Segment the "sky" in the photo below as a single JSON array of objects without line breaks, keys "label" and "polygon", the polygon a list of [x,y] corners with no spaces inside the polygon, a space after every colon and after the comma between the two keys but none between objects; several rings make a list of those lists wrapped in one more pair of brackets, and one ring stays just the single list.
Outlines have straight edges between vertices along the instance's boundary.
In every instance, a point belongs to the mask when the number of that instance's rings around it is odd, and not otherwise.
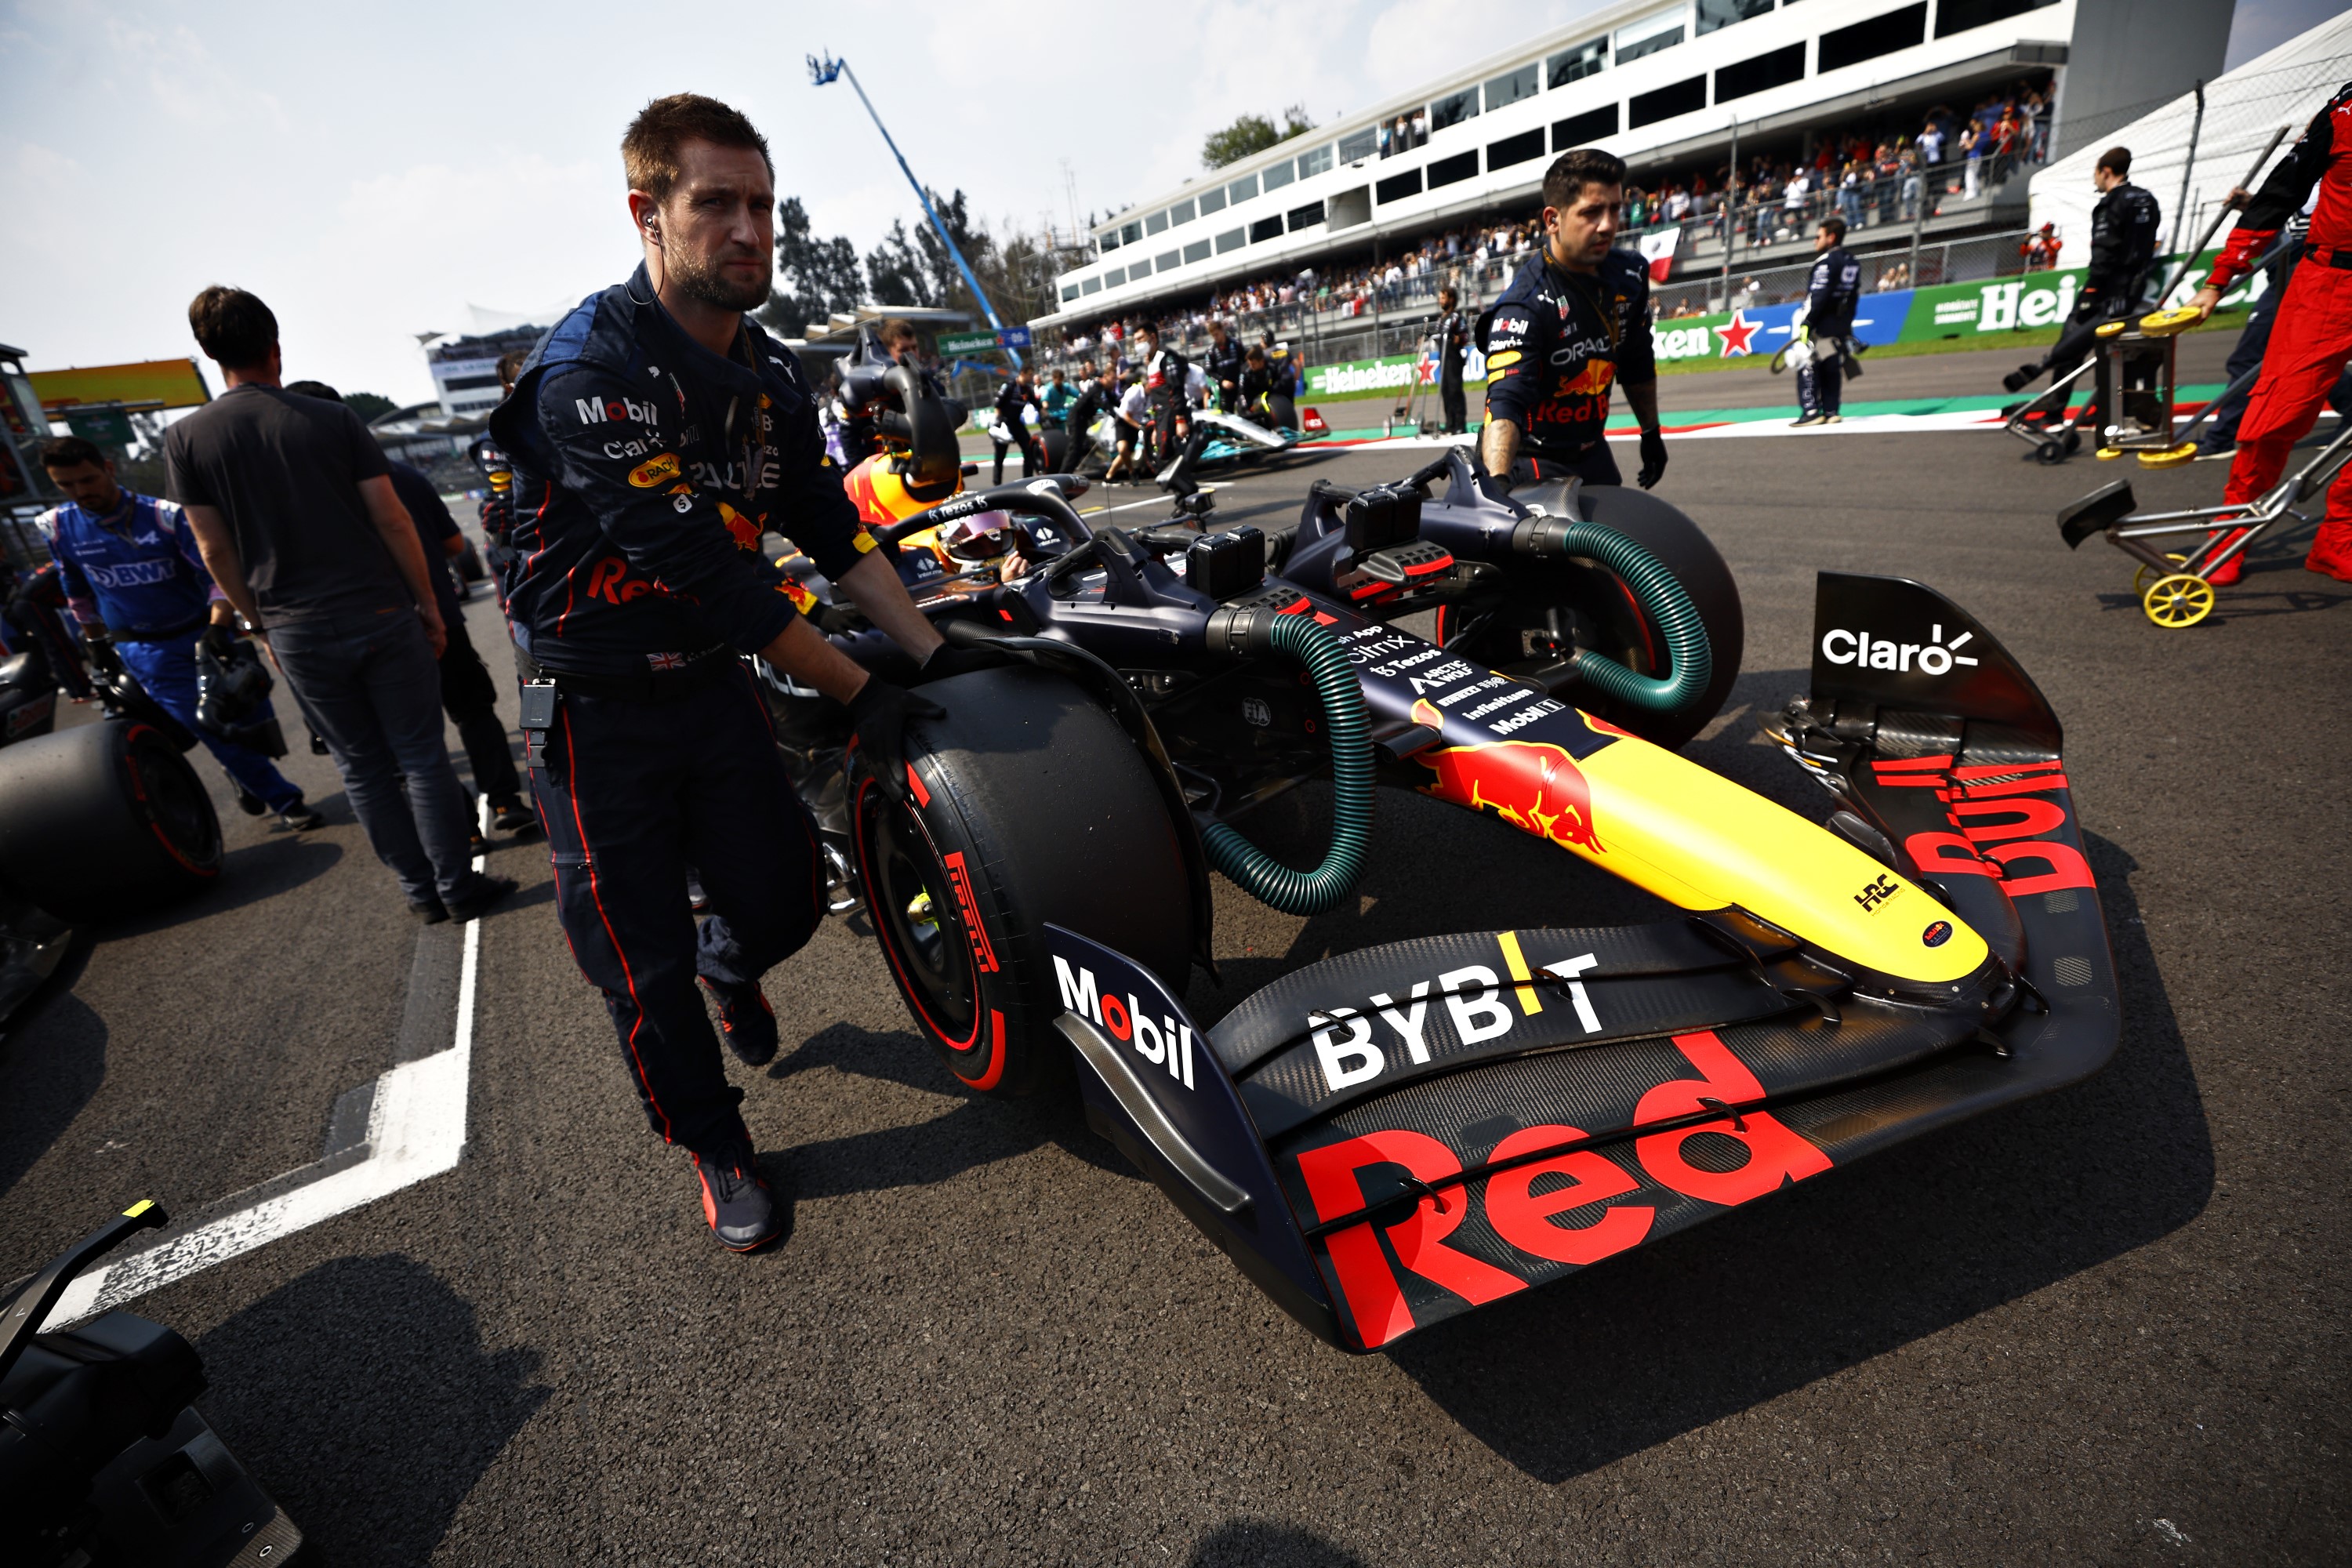
[{"label": "sky", "polygon": [[[206,283],[228,282],[260,293],[279,318],[288,374],[413,403],[433,395],[417,334],[471,331],[473,307],[542,319],[635,267],[616,144],[630,117],[649,99],[684,89],[718,96],[745,111],[771,140],[781,194],[801,196],[819,235],[845,234],[865,252],[896,219],[919,216],[911,193],[846,82],[813,88],[803,58],[824,49],[848,59],[919,177],[941,191],[961,186],[991,224],[1071,224],[1066,162],[1080,221],[1197,174],[1202,138],[1240,114],[1301,103],[1321,123],[1600,8],[1594,0],[1199,0],[1181,7],[1037,0],[876,5],[524,3],[355,6],[0,0],[0,202],[14,216],[0,238],[0,341],[23,348],[34,370],[188,355],[185,302]],[[2342,0],[2240,0],[2232,58],[2245,58],[2339,10]]]}]

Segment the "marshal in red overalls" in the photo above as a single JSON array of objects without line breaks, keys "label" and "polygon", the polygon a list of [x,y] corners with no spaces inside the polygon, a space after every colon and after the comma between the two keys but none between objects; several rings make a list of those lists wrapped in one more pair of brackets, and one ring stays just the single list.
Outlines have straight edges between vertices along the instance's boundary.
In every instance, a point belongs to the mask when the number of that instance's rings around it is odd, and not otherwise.
[{"label": "marshal in red overalls", "polygon": [[[2252,501],[2279,483],[2294,444],[2306,434],[2352,353],[2352,85],[2346,86],[2312,121],[2304,136],[2252,197],[2196,302],[2209,312],[2222,292],[2247,274],[2278,232],[2319,186],[2304,255],[2290,275],[2262,367],[2238,432],[2238,445],[2224,499],[2230,502]],[[2352,582],[2352,467],[2347,467],[2330,488],[2326,511],[2305,564],[2312,571]],[[2210,575],[2216,584],[2235,582],[2243,556],[2234,558]]]}]

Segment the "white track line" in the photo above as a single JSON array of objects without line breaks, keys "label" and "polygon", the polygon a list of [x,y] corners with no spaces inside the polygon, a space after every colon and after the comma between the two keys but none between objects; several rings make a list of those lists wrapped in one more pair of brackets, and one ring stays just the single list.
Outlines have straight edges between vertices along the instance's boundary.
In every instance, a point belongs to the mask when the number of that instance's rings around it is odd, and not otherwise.
[{"label": "white track line", "polygon": [[[210,1222],[151,1249],[84,1274],[72,1282],[42,1330],[53,1331],[453,1169],[464,1149],[481,926],[478,919],[466,923],[452,1046],[444,1051],[393,1068],[375,1079],[367,1135],[367,1159]],[[488,829],[487,799],[480,804],[484,832]],[[478,874],[488,866],[485,855],[472,861]]]}]

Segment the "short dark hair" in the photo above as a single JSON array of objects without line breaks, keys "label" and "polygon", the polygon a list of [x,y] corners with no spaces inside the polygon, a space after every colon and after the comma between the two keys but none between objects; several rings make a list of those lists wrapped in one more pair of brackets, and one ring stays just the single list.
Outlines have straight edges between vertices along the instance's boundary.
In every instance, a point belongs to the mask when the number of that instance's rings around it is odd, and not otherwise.
[{"label": "short dark hair", "polygon": [[501,355],[496,363],[495,374],[499,377],[502,384],[510,384],[517,379],[529,356],[529,351],[517,349]]},{"label": "short dark hair", "polygon": [[716,100],[697,94],[680,93],[652,100],[631,122],[620,147],[629,188],[645,192],[657,202],[665,201],[679,175],[679,150],[688,141],[704,141],[721,147],[757,149],[773,179],[773,165],[767,142],[742,113]]},{"label": "short dark hair", "polygon": [[302,380],[286,384],[281,390],[296,395],[341,404],[344,401],[339,392],[328,384],[315,380]]},{"label": "short dark hair", "polygon": [[1845,219],[1833,215],[1825,216],[1820,220],[1818,226],[1820,231],[1830,233],[1835,240],[1842,243],[1847,234],[1847,226]]},{"label": "short dark hair", "polygon": [[95,444],[79,436],[46,438],[40,446],[39,458],[44,468],[70,468],[87,464],[102,466],[109,460]]},{"label": "short dark hair", "polygon": [[1574,204],[1586,185],[1623,186],[1628,167],[1622,158],[1595,146],[1571,149],[1553,161],[1546,174],[1542,186],[1542,200],[1548,206],[1565,207]]},{"label": "short dark hair", "polygon": [[233,287],[214,284],[202,290],[190,304],[188,315],[193,333],[206,355],[226,369],[240,369],[263,363],[278,340],[278,325],[273,312],[257,296]]},{"label": "short dark hair", "polygon": [[2117,144],[2108,149],[2099,155],[2095,167],[2109,170],[2120,177],[2127,177],[2130,170],[2132,155],[2128,149]]},{"label": "short dark hair", "polygon": [[886,346],[898,340],[919,341],[916,330],[910,322],[903,319],[888,318],[882,321],[877,330],[879,339]]}]

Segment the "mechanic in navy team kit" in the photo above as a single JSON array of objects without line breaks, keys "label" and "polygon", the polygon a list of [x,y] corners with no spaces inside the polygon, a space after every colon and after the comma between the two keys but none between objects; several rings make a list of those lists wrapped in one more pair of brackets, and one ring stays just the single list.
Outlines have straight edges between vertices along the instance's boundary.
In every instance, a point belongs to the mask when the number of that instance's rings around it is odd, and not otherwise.
[{"label": "mechanic in navy team kit", "polygon": [[1858,298],[1861,266],[1843,244],[1847,228],[1843,219],[1829,216],[1820,224],[1816,244],[1817,258],[1808,278],[1806,318],[1789,358],[1796,362],[1801,417],[1792,423],[1801,426],[1841,423],[1842,386]]},{"label": "mechanic in navy team kit", "polygon": [[[268,810],[295,832],[316,828],[323,821],[266,755],[210,732],[198,722],[198,647],[205,643],[224,656],[234,635],[234,611],[205,567],[184,510],[171,501],[136,494],[119,486],[113,463],[86,438],[68,437],[47,440],[41,448],[42,465],[67,503],[43,514],[39,524],[58,563],[67,601],[88,645],[110,644],[122,665],[157,703],[199,739],[227,771],[240,804],[254,816]],[[253,720],[269,716],[266,706]]]},{"label": "mechanic in navy team kit", "polygon": [[1621,485],[1622,479],[1604,438],[1612,385],[1621,385],[1640,426],[1641,487],[1653,488],[1666,468],[1667,454],[1659,426],[1647,268],[1639,256],[1615,248],[1625,172],[1623,161],[1600,149],[1581,148],[1564,153],[1549,166],[1543,184],[1545,246],[1521,269],[1487,316],[1485,347],[1489,381],[1480,450],[1487,474],[1508,485],[1577,477],[1588,484]]},{"label": "mechanic in navy team kit", "polygon": [[[691,1152],[709,1223],[727,1247],[750,1251],[781,1228],[695,981],[713,993],[730,1047],[748,1064],[765,1063],[779,1041],[759,977],[809,940],[825,909],[817,843],[778,757],[762,698],[738,654],[758,654],[792,679],[846,703],[861,753],[884,789],[904,790],[903,726],[909,715],[940,711],[923,699],[866,673],[799,615],[759,546],[767,529],[786,534],[930,676],[978,662],[948,648],[905,594],[889,556],[861,527],[820,437],[814,392],[793,356],[742,314],[770,298],[776,197],[766,142],[740,113],[709,98],[679,94],[647,105],[621,143],[645,262],[627,282],[590,298],[552,328],[489,423],[522,478],[549,480],[541,509],[517,512],[507,598],[523,681],[525,738],[554,868],[560,920],[584,975],[603,991],[637,1093],[656,1131]],[[697,932],[687,893],[688,867],[698,868],[714,912]]]}]

